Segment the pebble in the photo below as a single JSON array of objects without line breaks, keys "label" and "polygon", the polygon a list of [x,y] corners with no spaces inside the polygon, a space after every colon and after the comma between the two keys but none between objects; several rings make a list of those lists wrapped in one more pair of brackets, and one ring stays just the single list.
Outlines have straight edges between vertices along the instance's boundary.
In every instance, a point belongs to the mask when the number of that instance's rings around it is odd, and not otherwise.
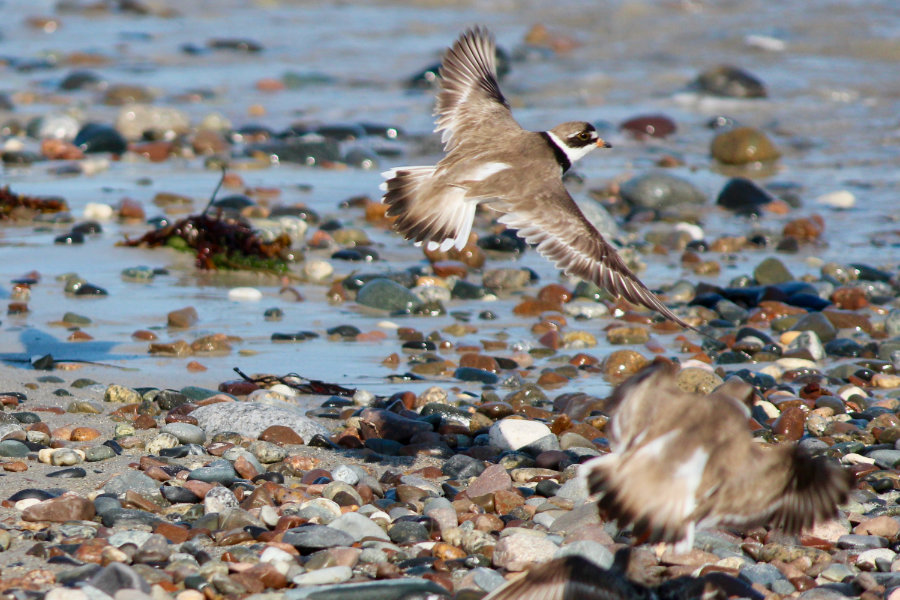
[{"label": "pebble", "polygon": [[223,431],[233,431],[254,439],[259,437],[260,433],[274,423],[288,427],[298,434],[303,440],[311,440],[316,434],[327,435],[327,431],[323,426],[302,414],[300,410],[294,411],[289,406],[279,406],[248,402],[230,402],[206,405],[198,408],[190,413],[197,421],[199,426],[210,436]]},{"label": "pebble", "polygon": [[547,426],[539,422],[513,418],[500,420],[491,426],[489,432],[490,444],[504,450],[516,450],[540,444],[546,439],[552,438],[555,442],[555,437]]},{"label": "pebble", "polygon": [[713,139],[710,152],[713,158],[726,165],[742,165],[759,162],[770,162],[779,158],[781,154],[766,134],[758,129],[747,127],[741,127],[720,133]]},{"label": "pebble", "polygon": [[241,302],[257,302],[261,300],[263,296],[262,292],[259,289],[250,287],[239,287],[235,288],[228,289],[228,299],[232,301]]},{"label": "pebble", "polygon": [[682,204],[690,204],[701,205],[706,202],[706,195],[691,183],[684,179],[661,171],[656,171],[639,175],[623,183],[620,189],[621,198],[636,208],[654,209],[659,210]]},{"label": "pebble", "polygon": [[726,65],[721,65],[709,69],[701,73],[693,83],[694,87],[703,92],[718,96],[737,98],[765,98],[767,94],[763,83],[756,77],[750,73],[734,66]]},{"label": "pebble", "polygon": [[356,299],[358,303],[372,308],[394,312],[409,313],[422,306],[422,302],[411,291],[399,284],[389,279],[377,278],[366,283],[357,293]]},{"label": "pebble", "polygon": [[852,192],[845,190],[838,190],[836,191],[827,193],[820,196],[815,199],[815,203],[837,209],[841,209],[845,210],[853,208],[856,203],[856,198]]}]

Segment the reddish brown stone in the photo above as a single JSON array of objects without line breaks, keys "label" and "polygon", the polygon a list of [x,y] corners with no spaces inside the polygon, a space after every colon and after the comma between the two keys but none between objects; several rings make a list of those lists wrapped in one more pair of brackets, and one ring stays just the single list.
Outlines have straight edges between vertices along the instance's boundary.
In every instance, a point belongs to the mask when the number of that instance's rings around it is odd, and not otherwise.
[{"label": "reddish brown stone", "polygon": [[538,316],[545,312],[561,312],[561,307],[556,303],[552,303],[534,299],[527,299],[514,306],[513,313],[520,316]]},{"label": "reddish brown stone", "polygon": [[853,287],[839,287],[831,293],[830,300],[840,309],[851,310],[857,310],[865,307],[869,305],[865,292],[861,288]]},{"label": "reddish brown stone", "polygon": [[22,519],[26,521],[41,521],[60,522],[84,520],[91,520],[95,514],[93,502],[76,494],[66,493],[59,497],[43,501],[28,507],[22,512]]},{"label": "reddish brown stone", "polygon": [[134,419],[133,424],[136,429],[152,429],[157,427],[157,424],[154,418],[144,414],[140,414]]},{"label": "reddish brown stone", "polygon": [[442,277],[446,277],[455,276],[461,278],[467,277],[468,269],[464,263],[457,261],[445,260],[432,263],[432,269],[435,275]]},{"label": "reddish brown stone", "polygon": [[603,370],[605,379],[611,383],[618,384],[643,369],[649,362],[644,356],[632,350],[617,350],[608,355],[603,364]]},{"label": "reddish brown stone", "polygon": [[199,319],[198,313],[194,307],[189,306],[184,308],[169,312],[167,316],[167,323],[169,327],[176,328],[187,328],[197,323]]},{"label": "reddish brown stone", "polygon": [[513,509],[523,505],[525,501],[521,494],[513,490],[499,490],[494,493],[494,505],[496,513],[502,515],[508,515]]},{"label": "reddish brown stone", "polygon": [[459,362],[459,367],[470,367],[492,372],[497,373],[501,370],[495,358],[488,356],[475,353],[466,353],[461,356]]},{"label": "reddish brown stone", "polygon": [[772,428],[774,433],[784,435],[788,440],[797,441],[802,437],[805,427],[806,414],[804,410],[798,407],[790,407],[785,409],[773,424]]},{"label": "reddish brown stone", "polygon": [[161,535],[167,539],[170,543],[179,544],[189,539],[190,535],[190,529],[163,521],[154,526],[153,532]]},{"label": "reddish brown stone", "polygon": [[75,558],[83,562],[88,562],[98,564],[102,564],[103,558],[103,550],[109,545],[106,539],[99,538],[86,540],[79,545],[74,554]]},{"label": "reddish brown stone", "polygon": [[289,427],[281,425],[273,425],[260,432],[259,439],[265,441],[283,445],[303,445],[304,441],[301,436]]},{"label": "reddish brown stone", "polygon": [[813,241],[819,238],[822,234],[825,228],[823,219],[817,215],[813,215],[808,218],[801,218],[790,221],[783,228],[783,235],[793,237],[800,241]]},{"label": "reddish brown stone", "polygon": [[470,484],[466,490],[466,495],[470,498],[493,493],[497,491],[511,489],[512,485],[512,480],[504,467],[500,465],[490,465]]},{"label": "reddish brown stone", "polygon": [[600,362],[598,358],[586,353],[578,353],[569,360],[569,364],[579,367],[584,366],[592,366],[597,364]]},{"label": "reddish brown stone", "polygon": [[174,143],[162,140],[130,145],[129,150],[144,157],[152,162],[162,162],[168,159],[174,148]]},{"label": "reddish brown stone", "polygon": [[154,341],[158,339],[157,335],[151,331],[145,330],[137,330],[131,334],[131,338],[135,340],[140,341]]},{"label": "reddish brown stone", "polygon": [[665,115],[657,114],[652,114],[648,115],[639,115],[631,118],[621,123],[620,129],[627,132],[637,139],[642,139],[647,137],[656,138],[663,138],[674,133],[677,129],[674,121]]},{"label": "reddish brown stone", "polygon": [[28,467],[24,461],[10,461],[8,462],[0,462],[0,466],[4,471],[11,472],[22,472],[27,471]]},{"label": "reddish brown stone", "polygon": [[236,380],[231,380],[220,383],[218,387],[218,391],[236,396],[242,396],[247,395],[260,388],[256,383],[241,379]]},{"label": "reddish brown stone", "polygon": [[569,382],[569,378],[565,377],[565,376],[553,371],[548,371],[541,374],[537,381],[537,385],[543,388],[550,389],[554,389],[562,386]]},{"label": "reddish brown stone", "polygon": [[189,356],[191,352],[189,344],[183,340],[177,340],[170,343],[151,343],[148,348],[148,353],[151,354],[177,358],[182,357]]},{"label": "reddish brown stone", "polygon": [[233,463],[235,470],[243,479],[252,479],[260,474],[252,463],[242,456],[239,456]]},{"label": "reddish brown stone", "polygon": [[100,437],[100,432],[96,429],[89,427],[77,427],[71,432],[70,441],[90,441]]},{"label": "reddish brown stone", "polygon": [[561,305],[568,302],[572,299],[572,292],[563,286],[562,285],[553,283],[545,286],[538,292],[537,300],[552,304]]},{"label": "reddish brown stone", "polygon": [[94,339],[91,335],[81,330],[75,330],[67,337],[67,341],[74,342],[86,341],[90,341]]},{"label": "reddish brown stone", "polygon": [[554,350],[560,349],[561,341],[558,330],[552,330],[543,334],[538,340],[541,345],[547,348]]},{"label": "reddish brown stone", "polygon": [[124,198],[119,202],[118,213],[118,217],[123,220],[144,221],[146,217],[145,212],[141,203],[130,198]]}]

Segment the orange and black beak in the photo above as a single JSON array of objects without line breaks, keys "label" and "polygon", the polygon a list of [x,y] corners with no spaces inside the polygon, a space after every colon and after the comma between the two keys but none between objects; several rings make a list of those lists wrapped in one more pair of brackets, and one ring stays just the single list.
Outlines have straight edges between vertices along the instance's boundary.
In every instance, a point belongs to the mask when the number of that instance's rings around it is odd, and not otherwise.
[{"label": "orange and black beak", "polygon": [[608,142],[604,140],[600,137],[597,141],[597,147],[602,148],[612,148],[612,145]]}]

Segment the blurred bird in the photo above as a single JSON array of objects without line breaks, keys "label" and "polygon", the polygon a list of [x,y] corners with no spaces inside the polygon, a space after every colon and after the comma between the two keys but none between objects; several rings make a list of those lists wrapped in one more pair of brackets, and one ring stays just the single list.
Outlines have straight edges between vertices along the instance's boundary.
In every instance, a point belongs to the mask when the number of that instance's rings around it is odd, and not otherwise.
[{"label": "blurred bird", "polygon": [[632,525],[636,538],[641,541],[673,543],[678,553],[692,549],[696,528],[709,528],[721,525],[740,527],[767,525],[792,534],[836,514],[838,505],[845,502],[854,479],[850,473],[826,457],[815,457],[793,442],[771,445],[753,441],[748,424],[754,389],[734,377],[708,395],[686,393],[677,387],[673,365],[658,362],[618,386],[611,397],[613,415],[609,424],[611,453],[586,462],[578,470],[590,494],[601,494],[597,506],[622,527]]}]

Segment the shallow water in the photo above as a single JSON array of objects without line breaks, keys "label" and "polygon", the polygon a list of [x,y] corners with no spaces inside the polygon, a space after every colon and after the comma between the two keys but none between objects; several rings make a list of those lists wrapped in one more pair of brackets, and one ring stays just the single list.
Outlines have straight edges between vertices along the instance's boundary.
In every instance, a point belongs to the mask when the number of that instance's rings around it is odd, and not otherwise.
[{"label": "shallow water", "polygon": [[[178,9],[181,17],[138,16],[116,12],[97,15],[55,11],[55,2],[4,2],[0,56],[29,60],[87,51],[109,58],[107,65],[87,68],[108,82],[147,85],[157,93],[156,103],[186,111],[194,125],[211,112],[221,113],[237,127],[256,123],[278,130],[299,119],[327,123],[377,122],[400,126],[409,134],[401,158],[383,159],[376,170],[328,170],[287,164],[239,172],[247,185],[281,189],[280,203],[304,202],[321,214],[367,229],[384,260],[369,266],[333,261],[337,274],[400,268],[422,263],[422,253],[398,237],[364,224],[359,210],[339,211],[339,201],[361,194],[377,197],[381,169],[403,164],[427,164],[437,158],[414,140],[431,132],[432,92],[405,89],[403,80],[434,61],[464,26],[486,23],[516,59],[502,86],[523,126],[537,130],[574,118],[596,121],[615,149],[591,154],[576,169],[587,181],[569,188],[582,201],[589,189],[648,170],[662,153],[680,156],[686,166],[670,170],[698,185],[710,198],[702,221],[706,239],[748,232],[749,224],[711,206],[729,175],[711,164],[707,149],[713,134],[704,124],[719,113],[768,131],[784,154],[774,173],[748,173],[764,182],[797,183],[804,206],[784,216],[764,215],[759,229],[779,232],[785,221],[818,212],[826,218],[826,245],[804,248],[796,255],[778,254],[796,276],[818,273],[818,261],[859,262],[897,270],[900,168],[900,14],[892,0],[861,2],[576,2],[374,2],[370,3],[234,2],[147,4]],[[326,328],[352,322],[365,331],[376,329],[384,317],[360,314],[352,305],[328,306],[321,286],[296,284],[307,301],[291,304],[278,297],[279,280],[199,274],[172,251],[115,247],[124,236],[139,236],[147,227],[107,222],[103,233],[74,248],[55,246],[52,239],[66,228],[42,231],[30,226],[0,226],[0,280],[10,281],[35,268],[44,278],[33,290],[29,315],[3,317],[0,332],[2,353],[90,359],[146,373],[146,382],[169,386],[229,379],[236,365],[246,372],[299,373],[308,377],[369,388],[380,395],[429,384],[387,383],[382,358],[399,348],[392,335],[383,343],[330,342],[323,338],[295,344],[272,344],[271,333]],[[159,190],[188,195],[200,211],[219,177],[198,158],[153,163],[129,155],[93,176],[52,176],[58,163],[40,162],[25,168],[5,168],[3,182],[19,193],[64,196],[77,221],[90,201],[116,205],[124,196],[140,201],[150,217],[160,213],[149,201]],[[99,105],[99,91],[56,92],[59,83],[72,66],[24,71],[4,67],[2,91],[14,98],[15,110],[1,118],[20,120],[60,110],[74,110],[89,120],[112,123],[120,108]],[[255,351],[253,356],[197,357],[210,371],[197,375],[186,372],[187,359],[160,359],[146,355],[146,344],[130,341],[134,329],[155,329],[163,341],[222,332],[242,338],[236,349]],[[767,85],[770,99],[749,101],[709,99],[686,91],[686,84],[705,68],[721,63],[737,65],[755,74]],[[721,283],[748,273],[773,250],[716,257],[725,267],[717,277],[700,277],[681,268],[678,254],[642,257],[649,266],[640,276],[652,288],[683,279]],[[474,343],[504,333],[524,347],[536,344],[530,324],[512,315],[516,297],[487,304],[453,301],[446,308],[469,310],[480,333],[463,339]],[[677,121],[679,132],[663,141],[637,142],[617,132],[614,126],[630,116],[660,111]],[[570,53],[519,52],[525,32],[536,22],[579,43]],[[181,45],[244,36],[265,46],[261,53],[209,52],[196,56],[183,53]],[[256,91],[255,82],[264,77],[278,78],[288,72],[325,75],[330,81],[274,93]],[[111,293],[103,299],[67,298],[55,276],[74,271]],[[50,324],[69,310],[90,317],[93,343],[66,343],[67,330]],[[189,305],[197,307],[201,323],[187,333],[165,331],[165,313]],[[145,285],[121,281],[121,269],[139,265],[170,268],[170,274]],[[839,212],[814,203],[819,195],[843,188],[858,199],[854,209]],[[532,251],[516,262],[536,270],[543,284],[559,279],[553,266]],[[249,283],[264,292],[261,303],[229,302],[228,288]],[[392,319],[428,333],[455,320],[449,317]],[[747,35],[770,36],[785,43],[784,51],[762,51],[745,43]],[[22,24],[31,16],[57,16],[61,27],[49,34]],[[597,334],[601,344],[589,351],[600,358],[614,349],[604,342],[600,320],[574,325]],[[607,386],[595,378],[562,388],[603,395]],[[186,102],[178,97],[196,88],[214,92],[207,102]],[[264,322],[262,312],[273,305],[286,311],[282,322]],[[85,369],[86,374],[105,381],[115,381],[117,370]],[[498,321],[482,322],[473,317],[486,307],[498,314]],[[249,116],[254,104],[265,108],[264,116]],[[459,383],[461,389],[479,390],[481,385]],[[643,237],[643,227],[622,236]],[[307,255],[327,258],[330,252],[312,251]],[[488,268],[508,266],[493,258]]]}]

